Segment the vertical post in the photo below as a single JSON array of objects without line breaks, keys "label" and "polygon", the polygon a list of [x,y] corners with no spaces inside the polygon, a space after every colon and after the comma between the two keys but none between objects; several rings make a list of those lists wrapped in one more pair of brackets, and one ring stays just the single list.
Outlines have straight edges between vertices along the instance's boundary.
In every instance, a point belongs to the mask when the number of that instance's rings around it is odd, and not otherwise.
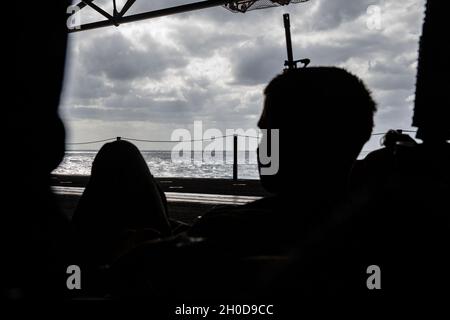
[{"label": "vertical post", "polygon": [[236,181],[238,180],[238,136],[236,135],[234,135],[233,140],[233,180]]},{"label": "vertical post", "polygon": [[285,63],[289,70],[295,68],[295,62],[294,64],[292,45],[290,27],[290,18],[289,14],[284,14],[283,16],[285,32],[286,39],[287,53],[287,57],[288,59]]},{"label": "vertical post", "polygon": [[116,2],[116,0],[113,0],[113,17],[117,17],[118,15],[117,7]]}]

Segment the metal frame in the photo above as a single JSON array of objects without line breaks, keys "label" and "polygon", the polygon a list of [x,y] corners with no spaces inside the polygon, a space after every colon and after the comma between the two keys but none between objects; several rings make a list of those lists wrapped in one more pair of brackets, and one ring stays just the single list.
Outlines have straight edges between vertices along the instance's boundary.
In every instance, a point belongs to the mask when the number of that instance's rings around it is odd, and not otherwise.
[{"label": "metal frame", "polygon": [[230,9],[231,11],[235,11],[243,13],[244,13],[258,0],[248,0],[244,1],[232,1],[228,3],[226,7]]},{"label": "metal frame", "polygon": [[290,18],[289,14],[284,14],[283,17],[285,32],[287,55],[288,60],[286,60],[284,65],[289,69],[296,69],[299,62],[303,64],[303,67],[307,67],[311,60],[307,58],[298,60],[294,60],[293,56],[293,52],[291,39],[290,24]]},{"label": "metal frame", "polygon": [[120,12],[117,11],[115,0],[113,0],[114,6],[113,16],[94,4],[94,0],[82,0],[77,6],[80,10],[88,6],[95,10],[108,19],[106,20],[76,26],[67,32],[71,33],[110,26],[118,26],[122,24],[148,19],[197,10],[218,6],[224,5],[229,3],[236,2],[236,0],[208,0],[172,7],[132,15],[124,16],[127,11],[132,7],[136,0],[128,0]]},{"label": "metal frame", "polygon": [[[99,28],[110,26],[118,26],[122,24],[143,20],[170,15],[185,12],[193,11],[222,5],[241,12],[244,12],[254,4],[257,0],[209,0],[171,7],[133,15],[125,16],[128,11],[137,0],[128,0],[120,12],[117,11],[116,1],[113,0],[113,13],[112,15],[105,11],[94,3],[94,0],[83,0],[76,5],[80,10],[88,6],[95,10],[108,19],[106,20],[85,24],[69,29],[69,33],[71,33]],[[309,59],[294,60],[293,57],[290,28],[290,21],[289,14],[283,14],[288,60],[285,61],[285,66],[289,69],[296,69],[299,62],[305,67],[310,63]],[[287,0],[283,4],[287,4],[291,1]]]}]

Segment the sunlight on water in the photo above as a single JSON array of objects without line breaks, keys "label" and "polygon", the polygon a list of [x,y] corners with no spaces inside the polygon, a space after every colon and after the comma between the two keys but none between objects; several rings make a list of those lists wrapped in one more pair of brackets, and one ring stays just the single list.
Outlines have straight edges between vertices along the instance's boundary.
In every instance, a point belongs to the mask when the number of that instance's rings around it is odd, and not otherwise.
[{"label": "sunlight on water", "polygon": [[[205,155],[201,160],[201,153],[192,154],[190,161],[172,161],[171,155],[171,151],[143,151],[141,152],[153,175],[157,177],[179,177],[202,178],[231,178],[233,170],[232,161],[232,153],[220,152],[213,157]],[[59,167],[53,171],[54,174],[76,175],[90,175],[92,163],[97,153],[94,151],[68,151],[65,156]],[[246,179],[259,179],[257,165],[256,152],[239,152],[238,159],[238,166],[239,178]]]}]

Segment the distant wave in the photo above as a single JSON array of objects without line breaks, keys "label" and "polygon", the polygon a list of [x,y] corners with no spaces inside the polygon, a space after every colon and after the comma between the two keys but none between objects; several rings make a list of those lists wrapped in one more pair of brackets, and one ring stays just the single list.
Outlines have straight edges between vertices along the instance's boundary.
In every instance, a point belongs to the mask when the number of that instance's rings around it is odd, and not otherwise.
[{"label": "distant wave", "polygon": [[[141,151],[153,175],[157,177],[178,177],[201,178],[231,178],[233,170],[232,165],[232,152],[219,152],[213,157],[204,155],[203,159],[198,152],[192,153],[190,159],[181,161],[172,162],[171,151]],[[63,160],[58,168],[54,170],[53,174],[80,175],[90,175],[92,163],[97,152],[95,151],[67,151]],[[257,161],[255,152],[243,152],[238,152],[238,166],[239,178],[246,179],[258,179]]]}]

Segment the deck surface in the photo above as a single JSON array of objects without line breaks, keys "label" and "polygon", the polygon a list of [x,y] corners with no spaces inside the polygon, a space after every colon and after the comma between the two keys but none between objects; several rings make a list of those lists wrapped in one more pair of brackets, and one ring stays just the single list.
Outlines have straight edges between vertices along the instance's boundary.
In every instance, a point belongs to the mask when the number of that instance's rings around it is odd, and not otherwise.
[{"label": "deck surface", "polygon": [[[242,205],[256,200],[267,195],[261,185],[259,180],[242,180],[234,181],[230,179],[208,179],[178,178],[156,178],[166,195],[168,202],[169,217],[188,223],[192,223],[197,217],[202,215],[217,205],[224,206],[229,206]],[[52,177],[52,187],[57,197],[61,209],[70,220],[77,206],[80,197],[89,180],[89,176],[74,176],[56,175]]]},{"label": "deck surface", "polygon": [[[263,196],[268,194],[263,188],[259,180],[245,180],[219,179],[195,178],[158,178],[157,176],[156,180],[165,192],[204,194],[234,195],[243,196]],[[54,175],[52,177],[51,184],[55,186],[74,187],[85,187],[89,180],[89,176],[65,175]]]},{"label": "deck surface", "polygon": [[[193,193],[164,192],[166,196],[168,202],[198,203],[210,204],[217,205],[242,205],[259,199],[262,197],[254,196],[248,196],[226,195],[213,194]],[[59,195],[66,195],[81,196],[84,190],[84,187],[73,187],[53,186],[52,188],[55,193]]]}]

